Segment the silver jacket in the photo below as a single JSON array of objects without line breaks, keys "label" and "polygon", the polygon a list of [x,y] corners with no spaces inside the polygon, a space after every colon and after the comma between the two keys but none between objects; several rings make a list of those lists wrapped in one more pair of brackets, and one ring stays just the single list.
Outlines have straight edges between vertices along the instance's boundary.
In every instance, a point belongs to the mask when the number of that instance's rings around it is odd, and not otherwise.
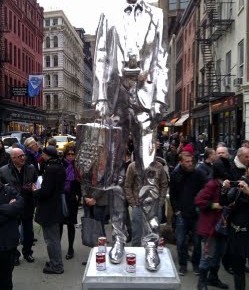
[{"label": "silver jacket", "polygon": [[163,18],[163,14],[161,9],[150,5],[144,1],[139,1],[134,5],[129,5],[124,1],[123,6],[111,13],[103,13],[100,18],[97,34],[94,63],[94,71],[93,97],[92,101],[93,105],[100,101],[108,101],[110,113],[112,112],[118,98],[119,88],[121,84],[128,88],[131,86],[127,82],[127,74],[137,72],[138,76],[138,85],[137,94],[142,110],[150,110],[153,103],[158,102],[163,105],[165,102],[165,97],[167,93],[167,83],[166,55],[162,47]]}]

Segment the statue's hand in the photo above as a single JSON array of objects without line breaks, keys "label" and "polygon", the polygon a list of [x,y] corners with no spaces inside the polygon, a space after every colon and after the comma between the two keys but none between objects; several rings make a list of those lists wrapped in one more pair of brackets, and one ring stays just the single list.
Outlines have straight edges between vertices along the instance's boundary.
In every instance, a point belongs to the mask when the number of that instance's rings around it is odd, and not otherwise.
[{"label": "statue's hand", "polygon": [[108,105],[107,101],[103,101],[105,100],[101,101],[98,101],[95,108],[96,112],[100,115],[99,116],[103,117],[107,115],[108,113]]}]

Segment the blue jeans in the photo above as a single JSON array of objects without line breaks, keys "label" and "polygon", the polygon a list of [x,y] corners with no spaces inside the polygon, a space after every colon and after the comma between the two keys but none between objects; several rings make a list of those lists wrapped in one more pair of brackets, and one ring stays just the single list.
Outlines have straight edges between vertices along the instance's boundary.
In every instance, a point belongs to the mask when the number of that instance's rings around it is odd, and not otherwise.
[{"label": "blue jeans", "polygon": [[208,270],[212,268],[215,269],[219,269],[221,259],[224,253],[225,246],[226,244],[226,237],[222,236],[218,236],[208,237],[204,236],[206,237],[202,237],[202,253],[200,261],[199,268],[204,270]]},{"label": "blue jeans", "polygon": [[179,213],[176,217],[175,226],[175,233],[177,249],[179,265],[186,266],[189,257],[188,252],[188,237],[190,233],[192,237],[193,249],[193,251],[191,259],[193,266],[199,266],[200,259],[201,255],[201,241],[200,237],[196,234],[196,222],[198,222],[194,219],[185,218],[180,214]]},{"label": "blue jeans", "polygon": [[102,227],[104,235],[105,236],[106,236],[105,227],[105,222],[106,210],[107,206],[106,205],[102,206],[99,206],[95,205],[90,207],[85,205],[83,205],[84,213],[84,217],[92,218],[96,220],[101,222]]}]

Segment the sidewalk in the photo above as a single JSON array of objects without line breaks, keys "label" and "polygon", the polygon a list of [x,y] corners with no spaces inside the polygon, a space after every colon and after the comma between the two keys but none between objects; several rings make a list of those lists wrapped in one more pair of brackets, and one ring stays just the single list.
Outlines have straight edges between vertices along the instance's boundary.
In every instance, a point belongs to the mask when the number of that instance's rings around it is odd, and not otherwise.
[{"label": "sidewalk", "polygon": [[[81,236],[80,229],[76,229],[75,246],[75,257],[70,260],[66,260],[65,257],[67,250],[67,233],[66,226],[64,226],[64,230],[62,244],[63,259],[65,272],[61,275],[47,275],[42,273],[42,270],[47,259],[47,255],[46,248],[44,243],[41,229],[39,225],[35,224],[35,237],[39,240],[33,248],[34,252],[35,263],[28,264],[25,260],[21,259],[21,263],[19,267],[15,267],[13,275],[14,290],[81,290],[82,286],[81,283],[85,267],[81,265],[82,261],[87,259],[90,249],[91,248],[86,247],[81,244]],[[193,273],[189,265],[189,271],[186,276],[180,277],[182,282],[182,290],[196,290],[197,278]],[[221,268],[220,273],[220,277],[222,281],[229,284],[230,289],[234,289],[232,276],[227,273]],[[174,261],[176,261],[176,250],[174,245],[168,245],[171,251]],[[111,241],[111,225],[106,225],[107,233],[107,237],[108,241]],[[249,287],[249,274],[247,274],[247,287]],[[82,216],[82,208],[79,211],[79,217]],[[208,289],[213,290],[218,288],[209,287]],[[178,269],[177,263],[176,268]]]}]

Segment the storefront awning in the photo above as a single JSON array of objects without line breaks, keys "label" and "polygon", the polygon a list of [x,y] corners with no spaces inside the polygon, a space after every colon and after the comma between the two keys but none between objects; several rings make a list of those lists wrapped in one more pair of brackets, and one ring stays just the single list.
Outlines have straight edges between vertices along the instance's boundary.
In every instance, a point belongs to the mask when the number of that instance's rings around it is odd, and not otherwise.
[{"label": "storefront awning", "polygon": [[175,126],[182,126],[185,121],[189,118],[189,114],[186,114],[182,116],[181,117],[175,124]]},{"label": "storefront awning", "polygon": [[174,118],[170,120],[170,122],[172,125],[176,125],[175,124],[178,119],[179,118]]}]

